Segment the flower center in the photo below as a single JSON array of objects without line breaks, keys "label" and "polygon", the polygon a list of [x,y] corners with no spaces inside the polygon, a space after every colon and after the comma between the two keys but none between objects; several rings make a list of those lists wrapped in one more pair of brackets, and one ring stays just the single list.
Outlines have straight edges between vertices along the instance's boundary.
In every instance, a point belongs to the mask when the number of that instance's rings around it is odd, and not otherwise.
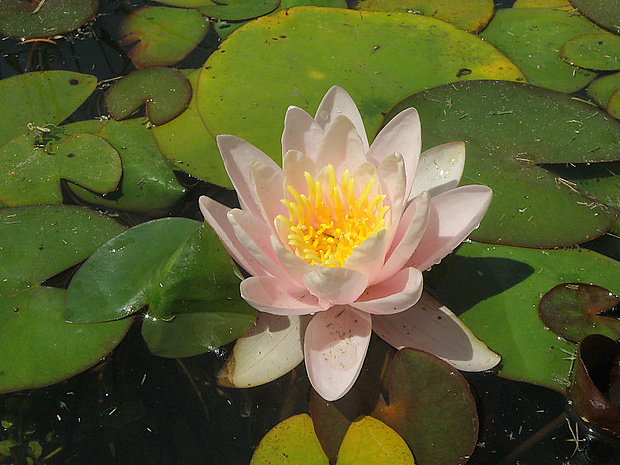
[{"label": "flower center", "polygon": [[376,179],[372,178],[367,181],[361,194],[355,197],[354,178],[349,176],[348,169],[343,173],[339,184],[332,164],[327,166],[329,185],[327,190],[327,199],[323,199],[324,193],[323,186],[306,171],[304,175],[308,188],[308,195],[300,194],[290,185],[285,186],[292,200],[286,199],[281,200],[288,210],[289,218],[280,215],[276,218],[286,226],[287,237],[280,237],[284,242],[288,243],[296,254],[310,264],[331,267],[341,267],[357,246],[380,231],[387,228],[385,220],[389,207],[382,205],[386,195],[377,194],[369,198],[371,191]]}]

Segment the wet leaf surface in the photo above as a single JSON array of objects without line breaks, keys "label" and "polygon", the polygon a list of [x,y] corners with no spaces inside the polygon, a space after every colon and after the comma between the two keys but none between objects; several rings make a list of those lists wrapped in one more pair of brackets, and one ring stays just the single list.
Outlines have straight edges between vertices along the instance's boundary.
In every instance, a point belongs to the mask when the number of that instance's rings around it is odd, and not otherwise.
[{"label": "wet leaf surface", "polygon": [[131,319],[121,322],[88,325],[71,325],[63,319],[65,290],[41,286],[42,282],[89,256],[99,245],[123,231],[123,227],[106,217],[84,208],[52,206],[31,206],[0,209],[0,273],[3,277],[0,287],[0,392],[4,392],[37,387],[60,381],[84,370],[96,363],[119,343],[131,323]]},{"label": "wet leaf surface", "polygon": [[599,433],[617,440],[620,439],[620,379],[620,344],[609,338],[602,335],[588,335],[580,344],[574,370],[573,378],[568,394],[574,412],[585,421],[588,426]]},{"label": "wet leaf surface", "polygon": [[136,43],[128,53],[136,68],[145,68],[155,66],[163,66],[175,64],[186,56],[200,43],[207,33],[209,24],[197,10],[162,7],[146,7],[129,13],[118,26],[121,45],[128,45]]},{"label": "wet leaf surface", "polygon": [[211,18],[223,20],[238,21],[254,18],[267,14],[276,9],[280,5],[280,0],[218,0],[217,5],[200,7],[199,11],[206,16]]},{"label": "wet leaf surface", "polygon": [[603,27],[620,34],[620,0],[607,0],[603,1],[593,0],[569,0],[572,6],[578,9],[582,14]]},{"label": "wet leaf surface", "polygon": [[133,71],[115,83],[105,94],[105,105],[113,119],[120,120],[126,118],[136,111],[139,107],[146,103],[146,113],[152,124],[159,125],[168,122],[183,112],[187,107],[191,99],[192,89],[186,77],[175,69],[159,67],[155,67]]},{"label": "wet leaf surface", "polygon": [[570,64],[589,69],[598,70],[620,70],[620,36],[616,36],[608,33],[602,34],[588,34],[576,37],[567,41],[562,47],[560,51],[560,55],[563,60]]},{"label": "wet leaf surface", "polygon": [[582,196],[570,184],[564,183],[554,174],[537,165],[541,163],[582,163],[617,159],[620,140],[620,125],[593,106],[573,99],[567,95],[524,84],[493,81],[478,81],[451,84],[419,93],[397,105],[386,117],[386,122],[400,110],[412,106],[418,110],[422,122],[422,138],[425,149],[455,140],[465,141],[467,149],[466,162],[461,184],[478,183],[490,186],[494,192],[493,201],[480,226],[471,236],[476,239],[532,247],[557,247],[587,241],[604,233],[615,221],[616,211]]},{"label": "wet leaf surface", "polygon": [[[387,377],[387,385],[389,389],[389,404],[379,404],[372,415],[390,426],[403,437],[411,449],[418,465],[464,464],[472,453],[477,441],[478,431],[478,418],[473,396],[466,381],[458,371],[442,360],[425,352],[414,349],[407,348],[399,351],[390,365]],[[451,438],[440,447],[436,447],[437,438]]]},{"label": "wet leaf surface", "polygon": [[604,288],[596,285],[577,283],[567,283],[556,286],[543,296],[539,305],[539,313],[543,322],[555,333],[574,342],[579,342],[586,336],[590,334],[602,334],[620,340],[620,321],[612,317],[607,317],[601,314],[614,308],[619,302],[618,297]]},{"label": "wet leaf surface", "polygon": [[2,0],[2,14],[0,14],[0,35],[18,38],[29,38],[48,37],[68,32],[78,28],[92,19],[98,10],[99,0],[36,0],[32,1],[16,0]]}]

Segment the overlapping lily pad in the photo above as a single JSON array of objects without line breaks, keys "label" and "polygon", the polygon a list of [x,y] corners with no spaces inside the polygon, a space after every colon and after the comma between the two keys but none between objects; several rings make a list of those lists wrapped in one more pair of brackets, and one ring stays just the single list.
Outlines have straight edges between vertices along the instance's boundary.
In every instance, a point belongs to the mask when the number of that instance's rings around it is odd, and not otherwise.
[{"label": "overlapping lily pad", "polygon": [[570,12],[574,11],[574,7],[566,0],[516,0],[512,7],[515,8],[548,8],[559,9],[565,11]]},{"label": "overlapping lily pad", "polygon": [[620,89],[620,72],[599,77],[590,83],[587,90],[587,94],[596,101],[596,103],[603,108],[607,107],[611,95],[618,89]]},{"label": "overlapping lily pad", "polygon": [[607,0],[603,1],[597,0],[569,0],[571,4],[587,17],[598,24],[606,28],[615,32],[620,33],[620,0]]},{"label": "overlapping lily pad", "polygon": [[99,5],[99,0],[36,0],[32,1],[16,0],[2,0],[2,11],[0,18],[0,35],[20,38],[47,37],[65,33],[74,30],[94,18]]},{"label": "overlapping lily pad", "polygon": [[386,121],[402,109],[412,106],[418,110],[422,123],[422,140],[426,148],[456,140],[464,141],[468,150],[461,184],[478,183],[490,186],[494,192],[493,201],[480,226],[471,236],[480,240],[532,247],[558,247],[583,242],[603,234],[615,222],[617,211],[579,194],[572,184],[536,165],[542,163],[584,163],[617,159],[620,146],[620,125],[595,107],[563,94],[524,84],[488,81],[454,83],[422,92],[402,102],[387,115]]},{"label": "overlapping lily pad", "polygon": [[269,13],[277,8],[281,0],[218,0],[215,5],[200,7],[199,11],[210,18],[233,21],[239,21],[258,17]]},{"label": "overlapping lily pad", "polygon": [[0,391],[4,392],[41,386],[59,381],[84,370],[98,361],[114,348],[123,337],[131,321],[83,325],[73,325],[65,322],[63,316],[66,290],[41,286],[43,281],[86,258],[102,243],[121,232],[124,228],[107,217],[82,208],[53,206],[32,206],[0,209],[0,272],[3,277],[0,283]]},{"label": "overlapping lily pad", "polygon": [[162,7],[144,7],[129,14],[124,18],[119,26],[119,33],[121,44],[128,45],[137,42],[127,54],[137,68],[144,68],[154,66],[164,66],[176,63],[188,55],[205,36],[208,29],[208,24],[198,10]]},{"label": "overlapping lily pad", "polygon": [[560,54],[561,58],[568,63],[583,68],[598,70],[620,70],[620,36],[607,33],[602,33],[598,34],[587,34],[568,40],[562,47]]},{"label": "overlapping lily pad", "polygon": [[[519,70],[498,51],[479,39],[442,21],[418,15],[403,15],[387,13],[301,7],[257,19],[230,36],[205,64],[199,78],[197,103],[199,112],[210,134],[234,134],[254,144],[279,162],[281,155],[280,137],[286,108],[295,104],[314,113],[321,98],[329,87],[337,83],[349,91],[360,108],[370,135],[376,133],[382,119],[382,113],[407,96],[422,89],[453,81],[483,78],[523,79]],[[269,69],[269,73],[254,73],[257,66]],[[218,152],[210,152],[205,157],[220,157]]]},{"label": "overlapping lily pad", "polygon": [[562,60],[559,55],[559,50],[566,41],[580,35],[599,32],[592,23],[581,17],[559,10],[543,8],[512,8],[497,11],[495,15],[481,36],[503,51],[523,72],[530,83],[564,92],[574,92],[586,86],[597,74],[572,66]]}]

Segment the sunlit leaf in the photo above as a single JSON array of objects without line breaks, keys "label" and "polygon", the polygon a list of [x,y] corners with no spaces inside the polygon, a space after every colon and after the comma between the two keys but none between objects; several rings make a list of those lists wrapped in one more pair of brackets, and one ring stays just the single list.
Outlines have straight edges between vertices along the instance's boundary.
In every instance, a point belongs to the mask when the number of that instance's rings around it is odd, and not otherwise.
[{"label": "sunlit leaf", "polygon": [[595,26],[584,18],[563,11],[543,8],[511,8],[498,10],[486,29],[480,35],[505,53],[523,72],[530,83],[564,92],[574,92],[586,86],[597,74],[572,66],[562,60],[559,55],[559,50],[566,41],[580,35],[599,32]]},{"label": "sunlit leaf", "polygon": [[18,0],[2,0],[0,19],[0,35],[21,38],[46,37],[62,34],[73,30],[93,19],[98,9],[99,0],[34,0],[30,1]]},{"label": "sunlit leaf", "polygon": [[585,68],[597,70],[620,70],[620,36],[616,36],[608,33],[602,33],[598,34],[587,34],[568,40],[562,47],[560,51],[560,55],[563,60],[570,64]]},{"label": "sunlit leaf", "polygon": [[187,107],[191,99],[192,89],[186,77],[175,69],[159,67],[154,67],[133,71],[112,85],[105,94],[105,104],[111,116],[117,120],[121,120],[129,116],[141,106],[146,103],[146,113],[152,124],[157,125],[166,123],[182,113]]},{"label": "sunlit leaf", "polygon": [[549,8],[558,9],[569,12],[574,12],[574,7],[566,0],[516,0],[512,7],[515,8]]},{"label": "sunlit leaf", "polygon": [[206,35],[208,28],[208,24],[198,10],[162,7],[144,7],[128,14],[121,22],[119,28],[120,44],[129,45],[137,42],[128,53],[136,68],[144,68],[154,66],[162,66],[175,64],[189,54]]},{"label": "sunlit leaf", "polygon": [[386,116],[386,122],[400,110],[412,106],[418,110],[422,124],[422,141],[427,148],[451,141],[461,140],[466,143],[467,156],[461,184],[478,183],[490,186],[494,192],[493,201],[480,226],[471,236],[481,240],[533,247],[556,247],[585,241],[601,235],[614,223],[617,212],[582,196],[571,186],[537,165],[541,163],[583,163],[605,160],[617,160],[620,147],[620,125],[593,106],[556,92],[524,84],[488,81],[475,81],[443,86],[417,94],[402,102]]},{"label": "sunlit leaf", "polygon": [[277,8],[281,0],[218,0],[217,5],[200,7],[199,11],[206,16],[217,19],[235,21],[239,21],[258,17],[269,13]]},{"label": "sunlit leaf", "polygon": [[616,32],[620,32],[620,0],[607,0],[603,1],[597,0],[569,0],[571,4],[587,17],[598,24],[608,29]]},{"label": "sunlit leaf", "polygon": [[610,97],[618,89],[620,89],[620,72],[599,77],[590,83],[587,90],[587,94],[599,104],[602,108],[606,108]]}]

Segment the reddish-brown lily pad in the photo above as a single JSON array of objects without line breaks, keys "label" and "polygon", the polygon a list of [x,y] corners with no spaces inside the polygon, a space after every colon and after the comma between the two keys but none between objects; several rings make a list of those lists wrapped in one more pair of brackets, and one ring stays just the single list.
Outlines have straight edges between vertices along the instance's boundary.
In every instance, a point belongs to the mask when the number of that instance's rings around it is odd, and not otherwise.
[{"label": "reddish-brown lily pad", "polygon": [[153,125],[159,125],[170,121],[183,112],[189,104],[192,93],[192,89],[188,79],[175,69],[160,67],[155,67],[133,71],[115,83],[105,94],[105,105],[112,118],[121,120],[133,114],[141,105],[146,103],[146,114]]},{"label": "reddish-brown lily pad", "polygon": [[611,339],[601,335],[596,334],[585,337],[580,344],[572,381],[568,394],[574,412],[587,423],[589,427],[601,434],[616,439],[620,439],[620,396],[620,344]]},{"label": "reddish-brown lily pad", "polygon": [[21,38],[47,37],[65,33],[73,30],[93,19],[98,9],[100,0],[2,0],[0,16],[0,35]]},{"label": "reddish-brown lily pad", "polygon": [[542,320],[549,329],[568,340],[578,342],[588,335],[593,334],[602,334],[620,340],[620,320],[602,315],[600,314],[614,308],[619,303],[619,298],[608,290],[599,286],[581,283],[565,283],[554,287],[543,296],[539,305],[539,313]]}]

